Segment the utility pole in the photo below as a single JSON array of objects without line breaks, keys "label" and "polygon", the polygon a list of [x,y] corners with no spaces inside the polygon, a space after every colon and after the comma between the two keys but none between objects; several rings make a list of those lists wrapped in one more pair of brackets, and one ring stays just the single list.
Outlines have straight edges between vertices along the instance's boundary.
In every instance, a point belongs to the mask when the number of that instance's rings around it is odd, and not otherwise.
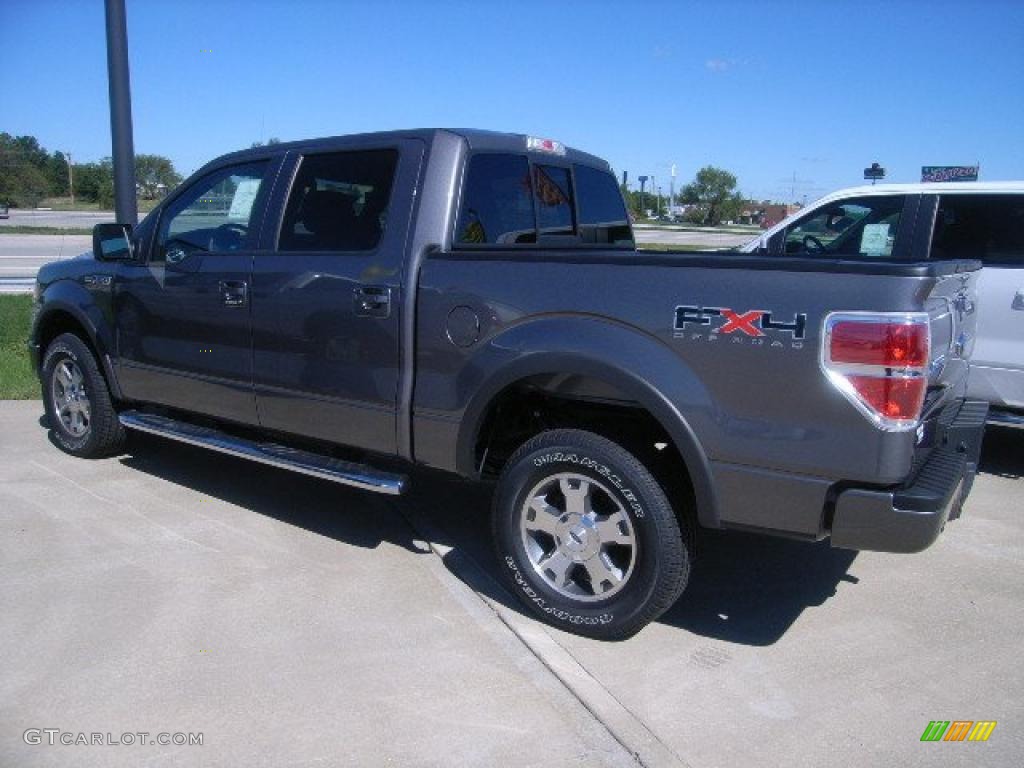
[{"label": "utility pole", "polygon": [[69,192],[71,205],[74,206],[73,176],[72,165],[72,157],[70,152],[63,152],[68,168]]},{"label": "utility pole", "polygon": [[112,142],[112,152],[116,222],[134,227],[137,223],[137,203],[136,198],[134,156],[125,6],[123,0],[105,0],[108,76]]}]

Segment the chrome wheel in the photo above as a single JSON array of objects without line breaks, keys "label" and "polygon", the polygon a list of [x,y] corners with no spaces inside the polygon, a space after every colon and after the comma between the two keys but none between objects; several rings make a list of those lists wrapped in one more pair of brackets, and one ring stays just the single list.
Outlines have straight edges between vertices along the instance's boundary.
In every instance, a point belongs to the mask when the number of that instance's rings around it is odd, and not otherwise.
[{"label": "chrome wheel", "polygon": [[600,482],[583,474],[561,473],[545,478],[530,491],[520,511],[520,530],[526,553],[535,571],[559,594],[577,601],[589,602],[608,598],[620,591],[628,582],[637,558],[637,538],[630,517],[614,495]]},{"label": "chrome wheel", "polygon": [[91,424],[91,409],[81,369],[73,359],[65,358],[59,362],[53,370],[51,382],[51,393],[54,412],[60,420],[64,430],[73,437],[83,437],[88,431]]}]

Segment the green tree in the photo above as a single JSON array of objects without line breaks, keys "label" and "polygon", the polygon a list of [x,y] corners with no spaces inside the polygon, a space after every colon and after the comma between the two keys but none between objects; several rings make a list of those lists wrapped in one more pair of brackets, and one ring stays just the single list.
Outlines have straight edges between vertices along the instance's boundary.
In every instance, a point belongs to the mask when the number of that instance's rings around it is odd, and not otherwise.
[{"label": "green tree", "polygon": [[268,146],[279,144],[282,142],[278,137],[270,137],[266,142],[260,141],[253,142],[250,146],[250,148],[257,148],[265,145]]},{"label": "green tree", "polygon": [[0,133],[0,201],[18,206],[31,207],[37,205],[50,192],[50,184],[46,171],[49,158],[34,137],[28,136],[15,137],[7,133]]},{"label": "green tree", "polygon": [[693,182],[683,188],[681,194],[682,202],[697,205],[695,217],[700,216],[700,223],[713,226],[725,219],[736,219],[743,202],[742,196],[737,190],[737,177],[726,170],[710,166],[706,166],[698,171]]},{"label": "green tree", "polygon": [[96,163],[75,164],[74,169],[76,193],[80,199],[98,203],[103,207],[110,207],[113,202],[113,171],[111,158],[107,157]]},{"label": "green tree", "polygon": [[50,190],[50,195],[55,197],[66,196],[69,194],[68,182],[68,166],[66,157],[61,151],[54,151],[48,158],[46,168],[46,174],[49,182]]},{"label": "green tree", "polygon": [[135,169],[136,181],[142,196],[147,199],[152,199],[173,189],[182,181],[182,177],[175,169],[171,160],[163,156],[148,154],[137,154],[135,158]]}]

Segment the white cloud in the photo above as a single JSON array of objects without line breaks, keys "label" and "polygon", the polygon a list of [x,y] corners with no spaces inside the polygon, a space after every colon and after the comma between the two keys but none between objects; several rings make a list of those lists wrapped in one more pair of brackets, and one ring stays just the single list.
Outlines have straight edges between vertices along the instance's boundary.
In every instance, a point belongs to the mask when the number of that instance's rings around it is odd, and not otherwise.
[{"label": "white cloud", "polygon": [[705,63],[705,68],[712,72],[723,72],[732,67],[735,63],[735,61],[731,59],[712,58],[707,60]]}]

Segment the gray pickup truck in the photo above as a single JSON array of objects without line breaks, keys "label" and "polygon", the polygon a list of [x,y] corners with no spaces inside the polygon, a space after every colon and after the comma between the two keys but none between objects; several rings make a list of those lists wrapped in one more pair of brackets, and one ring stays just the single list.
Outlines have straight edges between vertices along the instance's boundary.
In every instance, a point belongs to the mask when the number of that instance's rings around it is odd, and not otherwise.
[{"label": "gray pickup truck", "polygon": [[550,140],[470,130],[420,130],[330,138],[256,148],[215,159],[173,192],[134,231],[116,224],[96,227],[93,253],[45,267],[39,272],[31,343],[53,438],[66,452],[87,457],[115,454],[130,430],[139,430],[380,493],[401,494],[413,463],[495,484],[492,531],[502,572],[529,611],[562,628],[599,638],[626,638],[663,613],[684,592],[700,528],[761,531],[857,549],[910,552],[926,549],[961,510],[974,477],[987,405],[963,397],[975,325],[976,261],[917,261],[913,250],[876,261],[637,251],[616,180],[605,161]]}]

